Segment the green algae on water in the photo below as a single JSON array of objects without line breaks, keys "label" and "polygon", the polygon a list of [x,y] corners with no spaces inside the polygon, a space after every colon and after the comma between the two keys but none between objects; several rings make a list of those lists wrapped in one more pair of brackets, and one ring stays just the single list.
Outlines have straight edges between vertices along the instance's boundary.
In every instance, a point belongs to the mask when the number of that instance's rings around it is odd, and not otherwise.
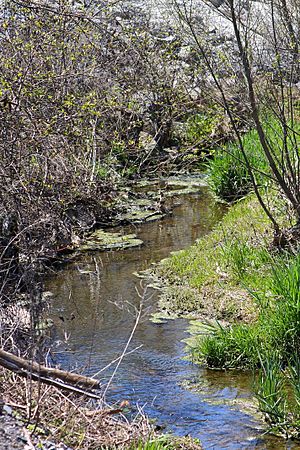
[{"label": "green algae on water", "polygon": [[135,234],[122,235],[121,233],[113,232],[115,233],[108,232],[100,229],[91,234],[85,242],[77,249],[80,251],[103,251],[113,249],[125,249],[133,247],[141,246],[143,243],[143,241],[137,238]]}]

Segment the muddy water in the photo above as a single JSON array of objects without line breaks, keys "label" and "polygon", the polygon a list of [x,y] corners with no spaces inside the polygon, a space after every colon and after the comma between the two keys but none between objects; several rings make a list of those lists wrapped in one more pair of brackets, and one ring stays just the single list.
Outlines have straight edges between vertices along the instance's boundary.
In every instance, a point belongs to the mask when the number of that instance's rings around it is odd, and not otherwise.
[{"label": "muddy water", "polygon": [[[191,244],[198,238],[206,234],[223,215],[224,209],[210,197],[207,188],[198,194],[176,197],[171,202],[182,203],[174,209],[173,215],[162,220],[137,226],[128,226],[121,230],[125,233],[134,232],[145,242],[141,248],[86,254],[47,281],[47,288],[56,295],[51,314],[55,324],[56,359],[65,369],[84,368],[86,373],[94,375],[99,372],[98,376],[105,385],[115,366],[100,371],[122,353],[135,321],[134,310],[141,302],[136,290],[140,282],[132,273],[148,268],[151,263],[156,262],[169,255],[171,251],[183,248]],[[186,336],[187,321],[183,320],[171,320],[158,324],[150,323],[146,313],[137,330],[128,350],[141,346],[138,350],[126,356],[119,368],[107,395],[109,401],[129,400],[133,406],[139,405],[167,431],[180,435],[188,434],[201,439],[204,448],[223,449],[262,448],[270,449],[291,448],[276,438],[266,438],[262,436],[262,424],[239,408],[240,402],[248,403],[251,396],[251,376],[232,372],[209,371],[195,366],[184,360],[184,345],[182,341]],[[154,312],[156,299],[155,294],[146,300],[146,306]]]}]

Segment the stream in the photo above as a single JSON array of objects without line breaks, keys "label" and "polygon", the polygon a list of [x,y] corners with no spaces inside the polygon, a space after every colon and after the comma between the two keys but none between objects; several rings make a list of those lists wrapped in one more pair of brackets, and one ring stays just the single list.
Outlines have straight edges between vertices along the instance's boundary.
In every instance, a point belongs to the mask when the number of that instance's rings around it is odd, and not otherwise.
[{"label": "stream", "polygon": [[[140,281],[133,273],[147,269],[150,265],[168,256],[170,252],[190,246],[198,238],[208,233],[224,214],[224,207],[216,203],[209,193],[208,188],[203,187],[199,193],[172,197],[169,201],[176,205],[172,214],[159,221],[136,225],[131,225],[113,230],[127,234],[134,233],[144,242],[144,246],[122,250],[85,253],[48,279],[46,288],[54,294],[51,310],[51,317],[54,323],[55,359],[63,368],[83,370],[90,375],[96,375],[104,384],[109,380],[115,365],[102,369],[121,355],[135,323],[135,309],[141,304],[137,289],[141,292]],[[183,319],[169,320],[159,323],[149,321],[149,314],[155,311],[157,292],[146,293],[146,312],[139,323],[128,350],[139,349],[125,356],[107,393],[108,402],[129,400],[133,408],[141,408],[163,428],[163,432],[171,432],[179,436],[190,435],[201,440],[204,449],[275,449],[298,448],[278,438],[264,435],[263,423],[241,408],[241,404],[251,404],[252,375],[233,371],[214,371],[196,366],[184,359],[186,345],[181,341],[187,337],[188,321]]]}]

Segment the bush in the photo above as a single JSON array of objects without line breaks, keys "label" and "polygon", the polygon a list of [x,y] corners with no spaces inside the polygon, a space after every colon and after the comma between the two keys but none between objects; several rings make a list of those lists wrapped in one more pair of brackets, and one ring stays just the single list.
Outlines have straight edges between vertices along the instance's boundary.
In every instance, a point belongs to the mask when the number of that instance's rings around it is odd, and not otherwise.
[{"label": "bush", "polygon": [[209,112],[204,112],[192,115],[187,119],[186,127],[186,138],[187,142],[193,145],[196,144],[201,144],[202,149],[208,143],[211,145],[214,134],[215,135],[219,132],[218,128],[219,124],[222,119],[220,111],[211,107]]}]

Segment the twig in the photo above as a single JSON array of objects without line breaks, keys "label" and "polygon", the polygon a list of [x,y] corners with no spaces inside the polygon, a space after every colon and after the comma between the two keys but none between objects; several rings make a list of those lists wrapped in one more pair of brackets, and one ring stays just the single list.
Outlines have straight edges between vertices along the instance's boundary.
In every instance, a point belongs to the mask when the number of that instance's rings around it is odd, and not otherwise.
[{"label": "twig", "polygon": [[35,446],[33,444],[28,430],[24,427],[23,430],[27,443],[27,448],[28,446],[31,450],[35,450]]},{"label": "twig", "polygon": [[143,344],[142,344],[127,352],[126,353],[121,355],[112,361],[92,376],[95,377],[99,375],[101,373],[107,369],[112,365],[118,361],[122,358],[131,354],[132,353],[133,353],[142,347],[143,347]]},{"label": "twig", "polygon": [[141,299],[140,305],[138,310],[135,322],[128,340],[121,355],[120,354],[119,360],[107,384],[103,393],[104,398],[113,380],[124,357],[131,342],[139,322],[142,314],[143,306],[146,292],[146,288],[145,288],[142,296],[141,296],[136,287],[136,290],[138,294]]}]

